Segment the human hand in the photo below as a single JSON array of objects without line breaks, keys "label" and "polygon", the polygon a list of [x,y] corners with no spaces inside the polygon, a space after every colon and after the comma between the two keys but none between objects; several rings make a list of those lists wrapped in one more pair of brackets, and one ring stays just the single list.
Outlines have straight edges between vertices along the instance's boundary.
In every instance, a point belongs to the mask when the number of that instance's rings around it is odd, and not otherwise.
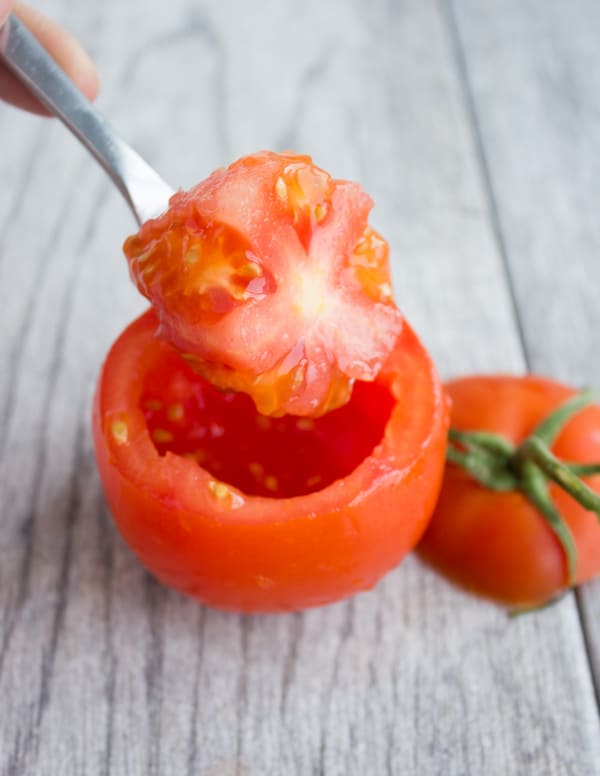
[{"label": "human hand", "polygon": [[[99,87],[99,80],[95,66],[76,40],[58,25],[36,10],[14,0],[0,0],[0,27],[4,24],[11,11],[22,21],[85,96],[92,100],[96,97]],[[0,99],[26,110],[48,116],[48,111],[33,97],[25,87],[4,65],[0,64]]]}]

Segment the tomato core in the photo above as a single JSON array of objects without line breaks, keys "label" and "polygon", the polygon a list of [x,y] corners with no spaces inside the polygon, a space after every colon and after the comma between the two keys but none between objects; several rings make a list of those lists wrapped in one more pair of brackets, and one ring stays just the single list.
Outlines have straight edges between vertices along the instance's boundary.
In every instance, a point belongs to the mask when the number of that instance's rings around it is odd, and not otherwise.
[{"label": "tomato core", "polygon": [[171,453],[192,459],[219,480],[234,486],[246,494],[284,498],[303,495],[316,491],[349,474],[370,454],[382,438],[395,402],[387,386],[377,383],[357,382],[348,404],[319,418],[300,418],[288,415],[274,418],[259,414],[252,400],[245,394],[219,390],[198,374],[174,352],[165,353],[165,359],[146,375],[141,396],[141,407],[154,445],[161,456]]}]

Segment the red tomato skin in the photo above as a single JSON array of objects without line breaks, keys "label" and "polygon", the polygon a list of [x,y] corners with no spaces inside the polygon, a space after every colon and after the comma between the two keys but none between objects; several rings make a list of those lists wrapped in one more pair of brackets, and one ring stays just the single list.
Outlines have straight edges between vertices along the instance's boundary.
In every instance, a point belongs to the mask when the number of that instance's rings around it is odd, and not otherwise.
[{"label": "red tomato skin", "polygon": [[[104,365],[94,401],[93,428],[97,462],[107,501],[122,536],[145,566],[161,581],[216,608],[244,612],[282,612],[330,603],[374,586],[420,539],[436,502],[444,467],[448,413],[446,398],[430,358],[408,325],[404,327],[395,350],[379,378],[390,384],[400,399],[396,404],[380,445],[353,472],[320,491],[292,498],[267,498],[240,494],[242,503],[236,510],[214,502],[205,486],[212,477],[197,464],[170,453],[160,458],[151,442],[141,411],[136,406],[145,367],[143,354],[152,349],[156,319],[150,311],[128,327],[114,345]],[[127,419],[128,441],[120,445],[110,432],[112,422]]]},{"label": "red tomato skin", "polygon": [[[508,605],[528,607],[544,604],[567,587],[567,569],[564,551],[543,516],[518,492],[494,493],[478,483],[459,467],[449,464],[434,515],[419,546],[419,553],[427,562],[458,585],[478,594]],[[451,425],[458,430],[482,430],[500,433],[516,444],[523,441],[546,416],[576,392],[571,388],[541,377],[477,376],[451,381],[446,387],[452,402]],[[577,545],[578,559],[576,580],[579,585],[600,573],[600,526],[596,515],[586,510],[556,485],[550,484],[551,495],[569,527]],[[568,423],[552,448],[555,455],[566,461],[592,463],[600,460],[600,407],[594,406],[581,412]],[[586,477],[584,482],[600,493],[600,476]]]}]

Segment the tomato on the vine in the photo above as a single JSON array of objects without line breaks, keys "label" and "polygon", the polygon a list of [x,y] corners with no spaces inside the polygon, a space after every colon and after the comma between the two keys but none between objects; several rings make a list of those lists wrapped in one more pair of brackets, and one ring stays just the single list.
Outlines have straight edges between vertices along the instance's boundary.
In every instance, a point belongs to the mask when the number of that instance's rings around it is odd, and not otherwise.
[{"label": "tomato on the vine", "polygon": [[219,387],[248,393],[264,415],[319,416],[348,402],[354,381],[372,381],[393,348],[403,323],[391,293],[387,243],[367,223],[372,200],[356,183],[334,179],[305,156],[264,152],[243,158],[216,172],[189,192],[174,194],[167,213],[144,224],[124,245],[130,269],[139,290],[153,303],[160,320],[160,334],[186,356],[193,368]]},{"label": "tomato on the vine", "polygon": [[436,501],[444,467],[448,413],[444,392],[427,353],[406,323],[375,381],[357,382],[348,404],[317,419],[261,416],[247,395],[218,390],[191,368],[171,345],[155,336],[158,320],[151,310],[128,327],[113,345],[104,365],[96,391],[93,424],[97,460],[108,503],[122,535],[140,559],[160,580],[213,606],[240,611],[284,611],[328,603],[373,586],[383,574],[396,565],[421,537]]},{"label": "tomato on the vine", "polygon": [[423,558],[456,583],[472,591],[517,607],[537,606],[552,599],[566,589],[600,575],[600,408],[591,397],[550,380],[537,377],[478,376],[455,380],[446,386],[452,402],[449,462],[437,507],[419,548]]}]

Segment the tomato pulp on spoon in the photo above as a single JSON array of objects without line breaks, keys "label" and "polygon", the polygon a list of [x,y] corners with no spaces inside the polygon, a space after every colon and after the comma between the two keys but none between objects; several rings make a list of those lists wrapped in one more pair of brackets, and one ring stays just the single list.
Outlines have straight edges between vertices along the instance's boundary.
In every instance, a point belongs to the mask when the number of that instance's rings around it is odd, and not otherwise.
[{"label": "tomato pulp on spoon", "polygon": [[189,192],[175,194],[165,215],[144,224],[138,234],[128,239],[124,247],[134,281],[158,312],[161,336],[182,352],[196,371],[221,388],[249,393],[261,414],[317,417],[346,403],[356,380],[372,381],[391,352],[403,323],[391,293],[387,244],[367,223],[372,200],[357,184],[332,178],[305,156],[264,152],[243,158],[212,175]]},{"label": "tomato pulp on spoon", "polygon": [[373,586],[383,574],[396,565],[420,538],[435,504],[443,472],[448,413],[443,391],[428,355],[407,323],[375,380],[357,383],[348,404],[319,418],[268,417],[259,413],[246,395],[217,390],[185,361],[169,343],[155,337],[158,319],[150,310],[127,328],[110,350],[98,383],[94,408],[94,436],[97,460],[107,499],[121,533],[140,559],[160,580],[213,606],[240,611],[288,611],[331,602]]}]

